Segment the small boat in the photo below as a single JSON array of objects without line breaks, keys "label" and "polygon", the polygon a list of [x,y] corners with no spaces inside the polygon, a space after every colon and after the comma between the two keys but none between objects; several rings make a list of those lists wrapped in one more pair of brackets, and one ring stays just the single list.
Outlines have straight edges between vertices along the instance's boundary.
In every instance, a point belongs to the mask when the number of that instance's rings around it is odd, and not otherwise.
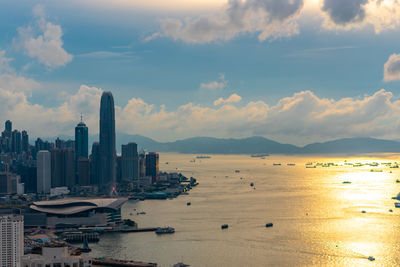
[{"label": "small boat", "polygon": [[253,181],[251,184],[250,182],[250,186],[253,187],[254,185]]},{"label": "small boat", "polygon": [[288,163],[287,166],[295,166],[297,164],[292,163]]},{"label": "small boat", "polygon": [[196,157],[198,159],[208,159],[212,157],[210,156],[205,155],[201,155]]},{"label": "small boat", "polygon": [[389,212],[393,212],[393,210],[391,209],[389,209]]},{"label": "small boat", "polygon": [[341,183],[346,184],[351,184],[353,182],[348,181],[344,181]]},{"label": "small boat", "polygon": [[281,166],[281,163],[273,163],[273,166]]},{"label": "small boat", "polygon": [[223,224],[222,226],[221,224],[221,229],[227,229],[228,228],[228,224]]},{"label": "small boat", "polygon": [[369,256],[368,259],[370,261],[374,261],[375,259],[373,256]]},{"label": "small boat", "polygon": [[400,180],[398,179],[397,178],[396,183],[400,183]]},{"label": "small boat", "polygon": [[258,158],[264,158],[270,155],[268,154],[252,154],[251,157]]},{"label": "small boat", "polygon": [[166,227],[164,228],[158,227],[155,232],[155,233],[159,235],[162,234],[170,234],[175,233],[175,229],[171,227]]},{"label": "small boat", "polygon": [[240,173],[240,170],[235,170],[235,173]]},{"label": "small boat", "polygon": [[267,228],[273,227],[273,223],[268,223],[264,226]]},{"label": "small boat", "polygon": [[316,166],[306,166],[306,168],[316,168]]},{"label": "small boat", "polygon": [[400,208],[400,202],[395,202],[397,203],[394,203],[396,208]]},{"label": "small boat", "polygon": [[364,210],[360,211],[363,213],[366,213],[366,211]]},{"label": "small boat", "polygon": [[143,211],[141,212],[137,212],[137,215],[145,215],[147,213]]},{"label": "small boat", "polygon": [[187,206],[190,206],[191,204],[191,202],[187,202]]}]

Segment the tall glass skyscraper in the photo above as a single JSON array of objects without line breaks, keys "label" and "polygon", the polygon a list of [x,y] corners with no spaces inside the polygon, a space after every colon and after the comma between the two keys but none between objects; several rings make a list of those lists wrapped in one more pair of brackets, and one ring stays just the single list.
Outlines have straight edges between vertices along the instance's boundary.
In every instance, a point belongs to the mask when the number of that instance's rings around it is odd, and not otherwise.
[{"label": "tall glass skyscraper", "polygon": [[88,157],[88,127],[83,122],[81,117],[81,121],[75,128],[75,150],[76,160],[77,162],[79,158],[83,158],[87,159]]},{"label": "tall glass skyscraper", "polygon": [[116,177],[116,163],[115,159],[116,155],[116,149],[115,126],[115,117],[114,102],[113,97],[111,92],[103,92],[101,99],[100,112],[100,156],[101,168],[99,186],[99,190],[105,193],[113,191],[111,190],[115,187]]}]

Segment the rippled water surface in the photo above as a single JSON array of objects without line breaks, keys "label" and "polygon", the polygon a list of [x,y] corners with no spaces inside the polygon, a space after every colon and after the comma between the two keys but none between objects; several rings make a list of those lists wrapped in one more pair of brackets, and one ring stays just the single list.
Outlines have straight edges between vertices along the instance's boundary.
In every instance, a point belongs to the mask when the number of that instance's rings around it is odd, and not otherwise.
[{"label": "rippled water surface", "polygon": [[[179,154],[161,153],[160,158],[160,170],[173,171],[177,169],[185,175],[197,178],[200,184],[187,195],[171,200],[150,200],[126,203],[123,207],[123,217],[133,219],[142,227],[170,226],[175,228],[176,234],[158,236],[154,233],[107,234],[102,236],[99,243],[91,245],[93,256],[110,256],[116,258],[155,262],[162,266],[171,266],[179,261],[194,266],[378,266],[400,266],[400,209],[395,209],[393,197],[400,193],[400,183],[395,182],[400,176],[400,169],[395,169],[381,164],[377,167],[344,165],[345,161],[367,163],[376,162],[380,163],[400,161],[400,155],[386,155],[339,158],[280,156],[271,156],[264,159],[251,157],[247,155],[214,155],[209,159],[196,159],[195,163],[189,162],[196,156]],[[305,168],[307,162],[335,163],[342,166]],[[134,209],[147,212],[145,215],[136,215]],[[229,224],[229,229],[221,230],[221,224]],[[275,224],[272,228],[264,228],[267,222]],[[374,263],[368,260],[369,255],[375,257]],[[371,172],[372,168],[383,172]],[[281,167],[272,165],[281,162]],[[286,166],[294,162],[297,166]],[[347,180],[352,184],[342,184]],[[249,186],[252,181],[255,188]],[[190,200],[191,206],[185,205]]]}]

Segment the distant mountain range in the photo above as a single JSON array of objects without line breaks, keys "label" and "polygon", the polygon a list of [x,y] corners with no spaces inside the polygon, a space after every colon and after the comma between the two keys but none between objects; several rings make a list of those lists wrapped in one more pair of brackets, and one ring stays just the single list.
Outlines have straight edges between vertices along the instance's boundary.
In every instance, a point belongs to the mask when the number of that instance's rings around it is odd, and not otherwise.
[{"label": "distant mountain range", "polygon": [[[198,137],[185,139],[172,142],[159,142],[147,137],[139,135],[133,135],[117,133],[117,150],[120,151],[122,144],[126,144],[130,142],[134,142],[138,144],[139,149],[143,148],[147,151],[170,152],[202,154],[255,154],[259,153],[278,154],[349,154],[372,153],[400,153],[400,142],[396,141],[370,138],[348,138],[320,143],[314,143],[301,147],[288,144],[284,144],[261,137],[253,137],[238,139],[226,139],[206,137]],[[98,135],[94,135],[89,138],[90,144],[98,140]],[[60,136],[61,139],[73,139],[73,137],[64,136]],[[53,142],[56,138],[44,138]]]}]

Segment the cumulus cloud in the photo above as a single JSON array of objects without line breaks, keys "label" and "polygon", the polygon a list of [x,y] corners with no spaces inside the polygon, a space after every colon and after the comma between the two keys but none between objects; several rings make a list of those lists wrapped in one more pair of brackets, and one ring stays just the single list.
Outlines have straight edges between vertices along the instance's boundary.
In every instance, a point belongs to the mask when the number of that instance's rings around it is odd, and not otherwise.
[{"label": "cumulus cloud", "polygon": [[326,12],[334,23],[341,25],[345,25],[349,23],[362,21],[365,17],[365,6],[368,2],[368,0],[324,0],[323,7],[322,5],[322,10]]},{"label": "cumulus cloud", "polygon": [[384,65],[384,81],[389,81],[400,80],[400,54],[392,54]]},{"label": "cumulus cloud", "polygon": [[214,106],[220,105],[223,104],[233,103],[240,102],[242,99],[243,98],[235,93],[231,95],[226,99],[223,99],[222,97],[214,101]]},{"label": "cumulus cloud", "polygon": [[38,59],[37,60],[41,63],[50,68],[55,68],[64,66],[72,60],[73,56],[66,51],[63,47],[63,42],[62,40],[63,32],[60,25],[53,24],[53,23],[46,20],[45,13],[42,6],[37,6],[34,10],[35,20],[31,25],[24,27],[18,27],[18,36],[14,41],[17,47],[23,50],[29,57]]},{"label": "cumulus cloud", "polygon": [[[399,124],[400,118],[400,101],[389,92],[382,89],[373,94],[357,98],[343,98],[337,100],[319,97],[310,91],[302,91],[281,99],[272,106],[262,101],[253,101],[237,106],[231,104],[242,100],[240,96],[234,94],[211,107],[193,103],[184,104],[173,110],[167,109],[164,105],[156,106],[139,98],[131,98],[126,105],[120,105],[116,102],[116,125],[117,131],[133,134],[140,134],[164,141],[197,136],[232,137],[244,137],[259,135],[274,139],[278,141],[299,144],[303,144],[313,141],[320,141],[346,137],[360,137],[397,138],[400,130]],[[0,86],[0,121],[11,119],[17,127],[27,129],[31,136],[55,136],[59,134],[72,134],[81,112],[92,135],[98,132],[100,98],[103,90],[99,88],[82,85],[76,93],[64,96],[64,101],[58,105],[51,107],[31,103],[25,92],[8,90]]]},{"label": "cumulus cloud", "polygon": [[201,89],[220,89],[226,87],[227,83],[226,79],[225,81],[225,76],[222,74],[220,74],[219,79],[218,81],[211,81],[207,83],[201,83],[200,86]]},{"label": "cumulus cloud", "polygon": [[400,1],[396,0],[353,0],[349,1],[345,0],[324,0],[321,9],[325,15],[325,21],[323,27],[327,29],[343,30],[358,29],[368,26],[372,26],[377,34],[381,33],[382,31],[394,29],[398,28],[400,25]]},{"label": "cumulus cloud", "polygon": [[146,39],[150,40],[160,36],[165,36],[176,40],[180,40],[190,43],[206,43],[223,40],[229,40],[241,34],[252,34],[257,33],[260,41],[263,41],[269,38],[274,39],[284,37],[289,37],[299,32],[297,23],[295,21],[304,5],[304,0],[229,0],[221,14],[208,15],[195,18],[187,18],[183,20],[172,18],[161,19],[161,33],[156,33]]}]

